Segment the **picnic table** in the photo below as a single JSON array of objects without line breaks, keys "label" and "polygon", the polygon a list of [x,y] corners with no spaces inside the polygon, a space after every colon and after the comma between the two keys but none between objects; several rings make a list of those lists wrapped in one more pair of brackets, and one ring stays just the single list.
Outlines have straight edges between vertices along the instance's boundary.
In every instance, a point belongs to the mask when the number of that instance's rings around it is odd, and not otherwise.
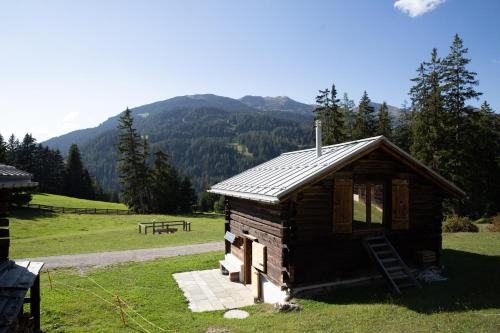
[{"label": "picnic table", "polygon": [[161,234],[162,233],[172,233],[177,231],[177,228],[172,227],[178,226],[182,226],[184,231],[191,231],[191,222],[184,220],[180,220],[176,221],[163,221],[141,222],[138,223],[138,230],[140,234],[144,229],[144,233],[146,236],[148,228],[153,228],[153,234],[157,233]]}]

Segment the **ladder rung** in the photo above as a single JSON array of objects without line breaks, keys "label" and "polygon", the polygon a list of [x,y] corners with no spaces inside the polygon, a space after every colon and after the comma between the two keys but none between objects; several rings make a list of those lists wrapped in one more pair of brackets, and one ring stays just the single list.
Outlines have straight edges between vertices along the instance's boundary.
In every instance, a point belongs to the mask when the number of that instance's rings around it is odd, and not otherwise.
[{"label": "ladder rung", "polygon": [[401,279],[408,278],[410,277],[406,274],[393,274],[395,275],[391,275],[389,276],[393,279]]},{"label": "ladder rung", "polygon": [[399,271],[397,270],[403,271],[402,267],[400,266],[394,266],[392,267],[386,267],[386,270],[389,271]]},{"label": "ladder rung", "polygon": [[381,259],[381,262],[385,263],[388,262],[395,262],[399,261],[395,258],[388,258],[384,259]]},{"label": "ladder rung", "polygon": [[375,251],[376,254],[379,255],[392,254],[392,251],[378,251],[380,252]]},{"label": "ladder rung", "polygon": [[398,285],[399,288],[403,288],[416,286],[412,283],[405,283]]},{"label": "ladder rung", "polygon": [[371,244],[369,245],[373,248],[383,247],[387,247],[389,246],[385,243],[382,243],[378,244]]}]

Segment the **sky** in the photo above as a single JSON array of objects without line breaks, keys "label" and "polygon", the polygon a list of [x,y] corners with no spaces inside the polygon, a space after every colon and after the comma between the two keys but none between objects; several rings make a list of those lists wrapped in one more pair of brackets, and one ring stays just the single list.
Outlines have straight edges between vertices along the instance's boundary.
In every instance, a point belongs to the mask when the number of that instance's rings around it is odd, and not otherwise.
[{"label": "sky", "polygon": [[12,133],[20,137],[29,131],[40,141],[77,129],[95,126],[125,109],[181,95],[211,93],[236,98],[246,95],[287,96],[305,103],[313,103],[317,91],[334,83],[340,93],[346,92],[357,102],[365,89],[375,102],[387,101],[390,105],[399,106],[406,100],[412,77],[420,62],[429,59],[432,48],[436,47],[441,56],[445,56],[456,32],[462,37],[472,59],[469,69],[478,73],[479,89],[483,94],[480,101],[471,101],[472,106],[486,100],[500,112],[500,0],[441,0],[257,1],[230,0],[100,1],[14,1],[0,0],[0,132],[5,138]]}]

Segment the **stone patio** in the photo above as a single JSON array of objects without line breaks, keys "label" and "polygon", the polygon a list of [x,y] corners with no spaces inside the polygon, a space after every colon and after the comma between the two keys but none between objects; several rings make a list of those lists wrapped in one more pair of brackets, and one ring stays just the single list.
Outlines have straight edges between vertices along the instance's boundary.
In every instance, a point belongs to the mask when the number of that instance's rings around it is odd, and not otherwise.
[{"label": "stone patio", "polygon": [[211,269],[213,270],[196,271],[177,273],[173,274],[174,279],[182,290],[186,298],[189,302],[189,309],[194,312],[201,312],[237,308],[255,304],[250,286],[246,286],[241,283],[231,282],[228,276],[222,275],[219,269]]}]

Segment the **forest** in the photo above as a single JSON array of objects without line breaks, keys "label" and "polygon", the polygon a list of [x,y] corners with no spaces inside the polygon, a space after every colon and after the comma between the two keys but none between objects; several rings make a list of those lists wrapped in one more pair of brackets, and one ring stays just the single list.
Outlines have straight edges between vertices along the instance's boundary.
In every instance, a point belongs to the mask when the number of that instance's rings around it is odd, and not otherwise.
[{"label": "forest", "polygon": [[[416,66],[416,76],[410,79],[409,103],[405,102],[397,111],[386,103],[373,103],[366,90],[357,104],[345,93],[340,97],[334,85],[319,91],[310,115],[285,111],[261,111],[232,99],[212,95],[206,100],[198,97],[187,102],[184,96],[165,101],[167,108],[157,102],[140,108],[141,112],[133,112],[135,129],[148,143],[145,165],[154,168],[155,163],[163,163],[176,170],[180,178],[187,176],[197,195],[201,197],[200,205],[209,210],[219,200],[203,193],[212,184],[274,157],[284,152],[311,147],[313,143],[313,120],[320,119],[323,124],[323,143],[327,145],[379,135],[383,135],[424,163],[462,188],[469,196],[462,202],[447,202],[448,212],[477,217],[494,214],[500,210],[500,117],[481,96],[477,74],[469,69],[471,60],[461,38],[456,34],[447,53],[440,55],[436,49],[430,50],[429,58]],[[120,158],[118,146],[120,131],[116,124],[117,116],[114,123],[104,122],[102,128],[91,129],[96,134],[80,147],[71,146],[65,160],[60,152],[37,143],[28,133],[20,143],[13,135],[6,142],[0,135],[0,162],[6,162],[33,173],[43,192],[119,200],[119,192],[124,188],[120,182],[118,162]],[[70,193],[70,179],[83,180],[80,193]],[[80,138],[84,132],[76,131],[74,138]]]}]

